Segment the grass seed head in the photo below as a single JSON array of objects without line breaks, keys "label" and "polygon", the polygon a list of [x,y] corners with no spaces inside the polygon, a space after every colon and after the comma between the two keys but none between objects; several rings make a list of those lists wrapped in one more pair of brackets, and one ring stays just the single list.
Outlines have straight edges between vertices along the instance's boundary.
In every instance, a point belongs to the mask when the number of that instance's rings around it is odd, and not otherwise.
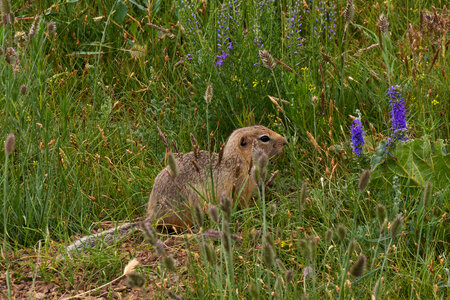
[{"label": "grass seed head", "polygon": [[224,218],[229,221],[231,219],[232,209],[232,202],[230,198],[224,193],[221,198],[220,201],[220,207],[224,214]]},{"label": "grass seed head", "polygon": [[386,211],[384,205],[380,204],[378,204],[376,208],[376,216],[381,227],[384,222],[385,222],[386,218]]},{"label": "grass seed head", "polygon": [[15,140],[16,142],[15,135],[12,133],[10,133],[7,137],[5,143],[5,152],[6,156],[9,156],[15,149]]},{"label": "grass seed head", "polygon": [[27,86],[23,84],[24,85],[21,85],[20,89],[20,93],[21,95],[25,95],[27,92]]},{"label": "grass seed head", "polygon": [[215,223],[218,224],[219,220],[218,210],[217,206],[213,205],[210,205],[208,211],[210,216]]},{"label": "grass seed head", "polygon": [[352,255],[350,254],[354,251],[356,244],[354,240],[353,240],[349,243],[348,248],[348,255]]},{"label": "grass seed head", "polygon": [[366,256],[362,255],[361,255],[355,263],[351,266],[350,270],[350,274],[355,277],[360,277],[364,272],[365,267],[367,262],[367,260]]},{"label": "grass seed head", "polygon": [[209,264],[213,266],[216,265],[216,257],[213,246],[211,243],[204,243],[202,244],[206,257],[206,258]]},{"label": "grass seed head", "polygon": [[401,228],[402,222],[402,216],[400,215],[398,215],[393,221],[391,225],[390,231],[391,235],[391,239],[392,238],[396,237],[398,233]]},{"label": "grass seed head", "polygon": [[53,34],[56,32],[56,23],[54,22],[51,22],[47,23],[47,29],[48,33]]},{"label": "grass seed head", "polygon": [[163,259],[163,264],[168,271],[175,271],[175,263],[174,259],[170,256],[164,256]]},{"label": "grass seed head", "polygon": [[229,224],[227,220],[224,220],[222,226],[222,241],[224,248],[227,253],[230,253],[231,251],[231,238],[230,233]]},{"label": "grass seed head", "polygon": [[134,272],[135,268],[140,265],[139,261],[135,258],[130,261],[129,262],[124,269],[123,275],[128,275]]},{"label": "grass seed head", "polygon": [[303,206],[304,206],[305,201],[307,194],[307,183],[308,182],[304,181],[301,187],[300,194],[300,205]]},{"label": "grass seed head", "polygon": [[337,226],[336,233],[341,243],[344,241],[346,234],[346,228],[341,224],[340,224]]},{"label": "grass seed head", "polygon": [[333,238],[333,232],[332,228],[328,228],[325,234],[325,241],[327,244],[331,242]]},{"label": "grass seed head", "polygon": [[212,85],[208,85],[205,92],[204,98],[206,102],[207,105],[208,103],[208,106],[211,102],[211,100],[213,96],[213,89]]},{"label": "grass seed head", "polygon": [[157,254],[160,256],[166,256],[165,250],[165,246],[162,242],[162,241],[158,239],[156,243],[156,246],[155,246]]},{"label": "grass seed head", "polygon": [[168,163],[171,173],[172,178],[174,179],[179,175],[179,171],[174,154],[171,152],[169,152],[168,155]]},{"label": "grass seed head", "polygon": [[274,59],[270,53],[266,50],[259,50],[259,55],[261,59],[264,66],[265,67],[271,70],[272,70],[276,67],[276,63]]},{"label": "grass seed head", "polygon": [[346,7],[344,11],[344,17],[346,24],[348,24],[352,22],[354,16],[355,10],[353,3],[353,0],[348,0],[346,6]]},{"label": "grass seed head", "polygon": [[386,34],[388,33],[389,27],[389,23],[387,17],[383,14],[381,14],[379,18],[378,25],[378,27],[381,33]]},{"label": "grass seed head", "polygon": [[146,220],[145,220],[141,222],[140,227],[143,233],[145,238],[149,240],[150,243],[154,246],[155,246],[158,240],[157,235],[150,221]]},{"label": "grass seed head", "polygon": [[359,190],[362,191],[365,189],[370,179],[370,170],[366,170],[361,174],[358,186]]},{"label": "grass seed head", "polygon": [[432,194],[432,183],[429,181],[428,181],[425,186],[423,198],[423,205],[425,209],[426,209],[429,203],[430,203],[430,199]]},{"label": "grass seed head", "polygon": [[39,27],[40,15],[37,15],[34,19],[34,20],[31,26],[28,34],[28,38],[31,39],[39,29]]},{"label": "grass seed head", "polygon": [[274,264],[275,258],[275,254],[272,245],[267,241],[265,241],[263,247],[263,262],[269,267],[270,267]]}]

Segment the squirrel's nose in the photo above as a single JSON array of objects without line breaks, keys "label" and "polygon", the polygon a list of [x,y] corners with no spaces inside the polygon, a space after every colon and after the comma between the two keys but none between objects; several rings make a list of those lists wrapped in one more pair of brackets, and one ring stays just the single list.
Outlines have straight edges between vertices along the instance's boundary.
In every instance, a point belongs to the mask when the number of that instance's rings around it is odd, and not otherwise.
[{"label": "squirrel's nose", "polygon": [[282,145],[284,146],[288,144],[286,138],[283,137],[282,141]]}]

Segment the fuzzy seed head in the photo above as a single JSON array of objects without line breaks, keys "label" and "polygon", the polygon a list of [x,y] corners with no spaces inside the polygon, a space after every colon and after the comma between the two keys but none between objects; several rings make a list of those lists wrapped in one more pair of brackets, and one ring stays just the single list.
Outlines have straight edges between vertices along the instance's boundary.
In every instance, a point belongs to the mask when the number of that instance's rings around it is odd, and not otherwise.
[{"label": "fuzzy seed head", "polygon": [[386,218],[386,211],[384,205],[380,204],[378,204],[376,208],[376,216],[381,227],[384,222],[385,222]]},{"label": "fuzzy seed head", "polygon": [[28,34],[28,38],[31,39],[35,34],[38,29],[39,31],[39,27],[40,15],[37,15],[34,20],[31,26]]},{"label": "fuzzy seed head", "polygon": [[429,181],[428,181],[425,186],[423,198],[423,202],[424,208],[428,208],[427,207],[430,202],[430,201],[432,194],[432,183]]},{"label": "fuzzy seed head", "polygon": [[155,246],[157,254],[160,256],[166,256],[165,250],[165,246],[162,242],[162,241],[158,239],[156,243],[156,246]]},{"label": "fuzzy seed head", "polygon": [[222,226],[222,241],[224,248],[227,253],[230,253],[231,251],[231,238],[230,233],[229,224],[227,220],[224,220]]},{"label": "fuzzy seed head", "polygon": [[220,207],[224,214],[224,218],[229,221],[231,219],[232,209],[232,203],[230,198],[224,193],[221,198],[220,201]]},{"label": "fuzzy seed head", "polygon": [[135,268],[140,265],[139,261],[135,258],[128,263],[124,269],[123,275],[128,275],[134,272]]},{"label": "fuzzy seed head", "polygon": [[361,174],[358,186],[359,190],[362,191],[365,189],[370,179],[370,170],[366,170]]},{"label": "fuzzy seed head", "polygon": [[340,224],[337,226],[336,233],[341,243],[344,241],[346,234],[346,228],[341,224]]},{"label": "fuzzy seed head", "polygon": [[301,252],[304,257],[310,257],[310,248],[306,240],[305,239],[301,239],[300,241],[299,239],[298,245]]},{"label": "fuzzy seed head", "polygon": [[140,227],[143,233],[145,238],[148,239],[151,245],[156,246],[156,244],[158,240],[157,235],[153,227],[149,221],[147,220],[145,220],[140,223]]},{"label": "fuzzy seed head", "polygon": [[5,152],[6,156],[9,156],[15,149],[15,140],[16,142],[15,135],[12,133],[10,133],[7,137],[5,143]]},{"label": "fuzzy seed head", "polygon": [[401,228],[402,223],[402,219],[401,215],[398,215],[393,221],[391,225],[390,231],[391,235],[391,239],[392,238],[396,237],[398,233]]},{"label": "fuzzy seed head", "polygon": [[1,12],[5,15],[11,13],[11,11],[10,0],[0,0],[1,6]]},{"label": "fuzzy seed head", "polygon": [[325,241],[327,244],[331,242],[333,238],[333,230],[330,228],[328,228],[325,234]]},{"label": "fuzzy seed head", "polygon": [[212,85],[208,85],[205,92],[204,98],[206,102],[207,105],[208,103],[208,106],[211,102],[211,100],[213,96],[213,89]]},{"label": "fuzzy seed head", "polygon": [[27,86],[23,84],[24,85],[21,85],[20,89],[20,93],[21,95],[25,95],[27,92]]},{"label": "fuzzy seed head", "polygon": [[365,267],[367,262],[367,260],[366,256],[362,255],[358,258],[358,259],[352,266],[350,269],[350,274],[355,277],[360,277],[364,272]]},{"label": "fuzzy seed head", "polygon": [[275,254],[272,245],[267,241],[265,241],[263,247],[263,260],[265,264],[269,267],[271,267],[274,263]]},{"label": "fuzzy seed head", "polygon": [[285,277],[286,283],[288,283],[292,281],[295,275],[295,271],[291,269],[289,270],[287,270],[286,274],[285,272]]},{"label": "fuzzy seed head", "polygon": [[174,179],[179,175],[179,171],[174,154],[171,152],[169,152],[168,155],[168,163],[171,173],[172,178]]},{"label": "fuzzy seed head", "polygon": [[194,220],[197,226],[199,226],[199,227],[203,225],[203,211],[199,203],[197,201],[194,205]]},{"label": "fuzzy seed head", "polygon": [[389,23],[387,17],[383,14],[381,14],[379,18],[378,25],[378,27],[381,33],[385,34],[388,33],[389,27]]},{"label": "fuzzy seed head", "polygon": [[265,67],[271,70],[272,70],[276,67],[276,63],[274,59],[270,53],[266,50],[259,50],[259,55],[261,59],[264,66]]},{"label": "fuzzy seed head", "polygon": [[218,224],[219,220],[218,210],[217,206],[213,205],[210,205],[208,211],[210,216],[215,223]]},{"label": "fuzzy seed head", "polygon": [[208,263],[213,266],[216,265],[216,257],[213,246],[211,243],[203,243],[203,246]]},{"label": "fuzzy seed head", "polygon": [[300,205],[303,206],[304,206],[305,201],[307,194],[307,183],[306,181],[304,182],[303,183],[301,187],[300,194]]},{"label": "fuzzy seed head", "polygon": [[163,259],[163,264],[168,271],[175,271],[175,262],[173,258],[169,256],[164,256]]},{"label": "fuzzy seed head", "polygon": [[348,0],[346,6],[346,7],[344,11],[344,17],[346,24],[348,24],[352,22],[354,16],[355,10],[353,3],[353,0]]},{"label": "fuzzy seed head", "polygon": [[47,29],[48,33],[52,34],[56,32],[56,23],[54,22],[49,22],[47,25]]},{"label": "fuzzy seed head", "polygon": [[356,244],[354,240],[353,240],[349,243],[348,248],[348,255],[352,255],[350,254],[354,251]]}]

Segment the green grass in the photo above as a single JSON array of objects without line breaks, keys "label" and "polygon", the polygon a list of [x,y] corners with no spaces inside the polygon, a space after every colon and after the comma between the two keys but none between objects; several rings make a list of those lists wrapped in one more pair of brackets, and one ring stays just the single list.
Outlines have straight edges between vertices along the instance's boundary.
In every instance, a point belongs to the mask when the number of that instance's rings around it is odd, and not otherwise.
[{"label": "green grass", "polygon": [[[378,298],[444,299],[449,291],[448,181],[447,144],[449,134],[448,75],[448,34],[436,19],[429,27],[420,23],[421,11],[433,17],[432,6],[441,17],[445,1],[355,1],[355,15],[344,36],[346,0],[323,1],[334,5],[335,13],[328,22],[313,7],[320,1],[306,1],[311,10],[308,14],[300,0],[302,47],[288,47],[286,14],[291,1],[278,1],[261,11],[253,1],[241,1],[237,22],[230,25],[230,40],[234,45],[222,65],[217,67],[217,22],[223,9],[218,1],[193,1],[194,13],[199,25],[191,35],[182,1],[100,1],[35,2],[15,1],[11,8],[16,22],[0,27],[0,124],[3,140],[12,132],[16,138],[15,151],[8,156],[0,151],[1,241],[0,269],[7,277],[0,277],[1,295],[6,298],[18,283],[55,284],[59,295],[96,288],[120,276],[127,262],[137,256],[145,264],[136,270],[147,282],[137,292],[164,299],[169,291],[186,298],[274,298],[370,298],[378,287]],[[226,240],[211,242],[198,238],[159,236],[161,240],[175,240],[185,246],[168,248],[168,256],[178,256],[175,273],[159,263],[154,247],[138,234],[111,246],[102,245],[61,264],[54,259],[75,237],[91,233],[93,224],[111,221],[133,220],[143,216],[154,178],[165,165],[166,151],[157,130],[159,126],[183,153],[191,151],[190,133],[195,134],[201,148],[218,150],[234,128],[261,123],[285,136],[289,143],[283,156],[268,168],[280,171],[271,187],[254,196],[255,204],[243,210],[234,209],[228,231],[242,236],[242,242],[233,242],[230,254],[225,251]],[[398,84],[406,103],[409,142],[398,143],[390,156],[376,147],[391,134],[387,89]],[[359,109],[367,143],[359,157],[352,152],[350,134],[351,116],[357,117]],[[254,39],[257,24],[264,48],[280,61],[272,71],[262,66]],[[352,277],[347,271],[362,254],[368,259],[366,269],[361,277]],[[14,37],[21,31],[27,36],[37,14],[41,16],[35,34],[20,45]],[[359,175],[366,169],[372,169],[372,180],[363,192],[358,189]],[[382,12],[389,18],[389,33],[380,35],[376,24]],[[378,221],[374,210],[380,203],[387,210],[387,224]],[[314,35],[315,18],[324,20],[327,30],[320,36]],[[202,227],[223,230],[223,217],[217,225],[206,216]],[[402,226],[398,234],[391,237],[392,221],[400,214]],[[432,182],[432,196],[424,206],[423,193],[426,182]],[[214,88],[212,103],[207,106],[203,97],[208,84]],[[109,285],[96,293],[115,298],[114,289]],[[286,100],[279,112],[268,95]],[[148,22],[170,30],[174,37],[148,26]],[[303,181],[309,183],[306,200],[299,195]],[[342,241],[334,234],[339,224],[346,230]],[[373,160],[381,156],[385,164],[374,167]],[[49,22],[56,22],[56,34],[48,31]],[[217,256],[214,264],[208,260],[208,252]],[[334,233],[332,241],[325,238],[327,230]],[[382,46],[361,50],[381,41]]]}]

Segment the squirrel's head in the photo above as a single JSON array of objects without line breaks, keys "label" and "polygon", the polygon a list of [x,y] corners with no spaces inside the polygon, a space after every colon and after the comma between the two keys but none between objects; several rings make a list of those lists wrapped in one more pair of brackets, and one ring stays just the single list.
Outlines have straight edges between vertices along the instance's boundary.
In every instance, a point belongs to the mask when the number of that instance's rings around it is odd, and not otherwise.
[{"label": "squirrel's head", "polygon": [[282,151],[282,149],[287,143],[286,139],[279,134],[261,125],[246,127],[235,130],[230,136],[226,144],[224,151],[224,156],[236,154],[235,152],[239,152],[248,163],[251,160],[253,151],[256,149],[260,149],[270,158]]}]

